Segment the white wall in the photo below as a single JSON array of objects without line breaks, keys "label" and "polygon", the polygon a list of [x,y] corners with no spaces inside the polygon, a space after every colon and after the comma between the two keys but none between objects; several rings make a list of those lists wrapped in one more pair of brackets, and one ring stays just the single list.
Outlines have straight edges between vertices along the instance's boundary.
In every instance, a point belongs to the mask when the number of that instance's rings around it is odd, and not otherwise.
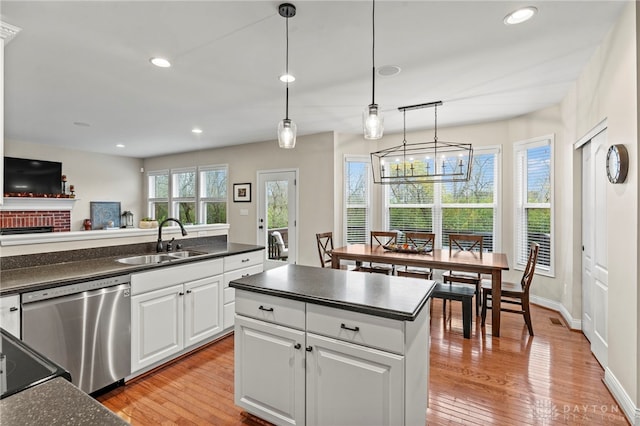
[{"label": "white wall", "polygon": [[63,174],[67,175],[67,185],[74,184],[77,200],[71,213],[71,231],[78,231],[83,229],[82,224],[83,220],[90,217],[90,201],[121,201],[121,211],[129,210],[134,213],[134,220],[138,220],[141,216],[143,203],[141,202],[142,174],[140,170],[143,160],[132,158],[92,153],[20,141],[6,140],[4,148],[4,156],[46,160],[51,161],[62,162]]},{"label": "white wall", "polygon": [[[149,171],[192,166],[228,164],[229,170],[229,185],[230,191],[233,183],[252,183],[251,203],[233,203],[231,193],[229,199],[228,222],[230,224],[229,241],[241,243],[257,244],[257,181],[257,171],[291,168],[299,168],[299,182],[298,263],[306,265],[319,265],[315,237],[315,233],[324,232],[333,229],[334,201],[334,177],[332,165],[333,161],[333,133],[322,134],[298,137],[295,149],[291,150],[280,149],[276,141],[271,141],[151,158],[144,160],[145,171]],[[240,216],[240,209],[249,209],[248,216]]]},{"label": "white wall", "polygon": [[[639,262],[638,207],[639,184],[638,117],[638,62],[639,58],[638,37],[638,3],[631,1],[622,14],[618,23],[604,41],[581,75],[574,88],[562,102],[562,115],[568,137],[566,141],[567,145],[578,140],[603,120],[607,119],[608,144],[624,144],[630,155],[630,165],[626,183],[617,185],[607,185],[607,200],[598,200],[607,204],[607,224],[597,224],[607,228],[609,301],[608,341],[609,345],[607,375],[615,378],[637,410],[640,400],[639,364],[640,346],[639,336],[640,322],[638,311],[640,303],[638,266]],[[574,305],[578,302],[580,268],[574,270]],[[572,199],[579,200],[580,194],[575,190]],[[578,173],[573,173],[573,181],[581,179]],[[574,219],[579,220],[579,216],[574,214]]]}]

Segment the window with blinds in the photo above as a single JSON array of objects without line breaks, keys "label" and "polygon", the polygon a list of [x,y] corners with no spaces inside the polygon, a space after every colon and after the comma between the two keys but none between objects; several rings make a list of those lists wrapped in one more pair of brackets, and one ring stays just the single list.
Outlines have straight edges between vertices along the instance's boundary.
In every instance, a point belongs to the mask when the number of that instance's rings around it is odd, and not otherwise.
[{"label": "window with blinds", "polygon": [[[497,217],[497,173],[498,149],[483,149],[474,153],[470,181],[464,182],[395,184],[386,186],[386,225],[388,230],[432,232],[436,234],[436,245],[440,247],[448,247],[449,243],[448,235],[455,233],[484,235],[483,247],[485,251],[494,251],[494,246]],[[455,165],[458,160],[453,158],[442,158],[442,163]]]},{"label": "window with blinds", "polygon": [[370,168],[370,161],[368,157],[346,157],[345,162],[344,180],[345,184],[344,192],[345,198],[345,206],[344,221],[345,227],[344,232],[346,244],[369,243],[370,215],[369,201],[371,173]]},{"label": "window with blinds", "polygon": [[537,270],[553,275],[553,208],[552,204],[553,196],[553,137],[546,137],[539,139],[517,143],[514,147],[515,181],[514,191],[515,209],[515,254],[516,268],[525,268],[529,247],[532,242],[538,243],[540,247],[537,263]]}]

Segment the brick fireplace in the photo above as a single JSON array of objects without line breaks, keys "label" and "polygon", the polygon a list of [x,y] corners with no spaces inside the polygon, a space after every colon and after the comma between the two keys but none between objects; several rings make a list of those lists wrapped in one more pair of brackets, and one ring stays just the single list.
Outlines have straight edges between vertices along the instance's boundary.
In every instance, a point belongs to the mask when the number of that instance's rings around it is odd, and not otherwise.
[{"label": "brick fireplace", "polygon": [[0,211],[0,228],[33,228],[52,227],[54,232],[63,232],[71,230],[71,212],[68,210],[53,210],[49,211]]}]

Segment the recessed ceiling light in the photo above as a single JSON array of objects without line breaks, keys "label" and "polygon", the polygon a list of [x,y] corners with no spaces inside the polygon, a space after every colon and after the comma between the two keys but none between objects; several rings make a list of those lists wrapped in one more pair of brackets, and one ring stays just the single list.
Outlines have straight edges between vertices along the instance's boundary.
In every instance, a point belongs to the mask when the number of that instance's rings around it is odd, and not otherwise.
[{"label": "recessed ceiling light", "polygon": [[202,129],[198,128],[193,128],[192,131],[192,133],[197,134],[201,134],[203,132]]},{"label": "recessed ceiling light", "polygon": [[505,25],[510,25],[519,24],[524,22],[532,18],[536,14],[538,10],[534,6],[529,6],[516,10],[505,16],[504,21]]},{"label": "recessed ceiling light", "polygon": [[117,144],[116,147],[119,148],[125,148],[125,145],[123,144]]},{"label": "recessed ceiling light", "polygon": [[379,67],[377,70],[377,74],[382,77],[387,77],[394,76],[400,73],[402,69],[398,66],[394,65],[386,65]]},{"label": "recessed ceiling light", "polygon": [[295,81],[295,77],[293,75],[289,74],[284,74],[279,77],[280,81],[287,83],[293,82]]},{"label": "recessed ceiling light", "polygon": [[154,65],[158,67],[165,68],[167,68],[171,66],[171,64],[167,59],[158,57],[150,58],[150,62]]}]

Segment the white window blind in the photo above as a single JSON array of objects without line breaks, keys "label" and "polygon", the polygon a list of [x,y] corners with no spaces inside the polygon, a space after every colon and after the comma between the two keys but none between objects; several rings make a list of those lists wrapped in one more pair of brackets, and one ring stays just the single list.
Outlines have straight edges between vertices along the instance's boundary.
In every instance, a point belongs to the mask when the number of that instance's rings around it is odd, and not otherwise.
[{"label": "white window blind", "polygon": [[515,234],[515,259],[517,268],[524,268],[527,259],[530,243],[535,242],[540,245],[536,269],[553,275],[553,210],[552,206],[553,196],[553,139],[549,137],[538,139],[519,143],[514,145],[515,181],[514,191],[516,236]]},{"label": "white window blind", "polygon": [[345,163],[345,186],[344,190],[345,198],[345,212],[344,216],[346,244],[369,243],[370,219],[369,197],[371,176],[370,167],[370,161],[368,157],[347,157]]}]

